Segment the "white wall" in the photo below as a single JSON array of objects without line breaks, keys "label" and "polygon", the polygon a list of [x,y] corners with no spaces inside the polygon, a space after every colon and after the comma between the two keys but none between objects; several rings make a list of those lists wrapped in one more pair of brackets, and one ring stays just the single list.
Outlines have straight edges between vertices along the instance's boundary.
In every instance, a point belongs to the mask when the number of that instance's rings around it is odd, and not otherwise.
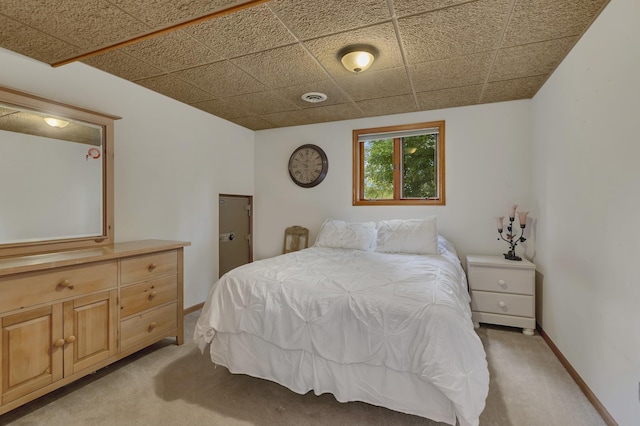
[{"label": "white wall", "polygon": [[115,238],[117,242],[153,238],[189,241],[193,244],[185,249],[185,307],[192,306],[204,300],[211,285],[218,276],[218,193],[253,195],[253,132],[143,88],[80,63],[75,63],[54,69],[47,65],[0,48],[0,84],[51,99],[123,117],[115,123]]},{"label": "white wall", "polygon": [[535,262],[539,273],[538,292],[542,305],[539,323],[594,393],[620,425],[640,425],[639,383],[640,379],[640,308],[640,285],[637,269],[640,231],[635,222],[640,208],[638,189],[640,182],[640,140],[638,126],[640,115],[640,3],[636,0],[613,0],[532,101],[532,129],[533,201],[539,216]]},{"label": "white wall", "polygon": [[[261,131],[256,132],[255,155],[255,259],[269,257],[282,252],[284,228],[293,225],[301,225],[310,228],[312,243],[321,224],[327,218],[357,221],[423,217],[434,214],[438,216],[439,231],[456,245],[461,257],[466,253],[497,254],[505,252],[508,245],[497,241],[494,217],[507,214],[510,204],[517,203],[528,209],[530,202],[530,116],[529,100],[344,121]],[[446,206],[352,206],[352,130],[356,129],[430,121],[445,120]],[[307,189],[296,186],[289,177],[287,168],[290,155],[295,148],[308,142],[321,146],[328,156],[329,166],[327,177],[319,186]]]}]

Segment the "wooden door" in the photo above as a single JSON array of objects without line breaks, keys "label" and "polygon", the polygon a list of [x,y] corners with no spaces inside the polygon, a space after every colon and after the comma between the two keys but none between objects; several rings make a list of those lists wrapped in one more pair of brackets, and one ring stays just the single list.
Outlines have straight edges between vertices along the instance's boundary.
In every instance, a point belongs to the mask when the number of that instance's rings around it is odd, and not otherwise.
[{"label": "wooden door", "polygon": [[2,405],[12,401],[62,378],[63,372],[63,342],[62,304],[54,305],[30,310],[2,318],[2,337],[0,341],[0,356],[2,360]]},{"label": "wooden door", "polygon": [[219,276],[239,266],[243,265],[252,261],[251,213],[252,205],[252,196],[227,195],[219,195]]},{"label": "wooden door", "polygon": [[75,373],[107,359],[116,354],[116,334],[115,330],[116,324],[115,315],[117,290],[114,290],[84,297],[64,303],[64,337],[65,341],[64,360],[64,372],[65,376]]}]

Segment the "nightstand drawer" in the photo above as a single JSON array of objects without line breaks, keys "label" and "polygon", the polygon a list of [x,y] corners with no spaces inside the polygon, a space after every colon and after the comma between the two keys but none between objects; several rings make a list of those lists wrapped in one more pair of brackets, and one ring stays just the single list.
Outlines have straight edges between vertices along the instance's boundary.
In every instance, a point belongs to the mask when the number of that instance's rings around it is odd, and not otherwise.
[{"label": "nightstand drawer", "polygon": [[534,295],[534,290],[533,286],[534,278],[534,270],[530,269],[512,269],[473,265],[469,269],[469,279],[471,290],[480,290],[494,292],[514,293],[528,295]]},{"label": "nightstand drawer", "polygon": [[481,291],[471,291],[471,307],[473,311],[485,312],[516,316],[529,317],[534,317],[534,300],[533,296],[529,296],[513,294],[485,292]]}]

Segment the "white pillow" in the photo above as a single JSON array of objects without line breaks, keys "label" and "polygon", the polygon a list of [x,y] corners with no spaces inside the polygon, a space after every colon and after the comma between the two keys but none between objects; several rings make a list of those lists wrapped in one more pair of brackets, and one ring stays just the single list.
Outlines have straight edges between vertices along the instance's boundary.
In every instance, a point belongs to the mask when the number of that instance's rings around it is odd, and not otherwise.
[{"label": "white pillow", "polygon": [[376,237],[376,226],[374,222],[357,223],[331,219],[327,219],[323,224],[319,232],[314,245],[318,247],[341,248],[364,250],[370,250],[375,247]]},{"label": "white pillow", "polygon": [[431,254],[439,254],[438,247],[438,236],[436,222],[436,216],[430,216],[424,219],[394,220],[382,221],[378,223],[377,242],[377,251],[381,252],[392,253]]}]

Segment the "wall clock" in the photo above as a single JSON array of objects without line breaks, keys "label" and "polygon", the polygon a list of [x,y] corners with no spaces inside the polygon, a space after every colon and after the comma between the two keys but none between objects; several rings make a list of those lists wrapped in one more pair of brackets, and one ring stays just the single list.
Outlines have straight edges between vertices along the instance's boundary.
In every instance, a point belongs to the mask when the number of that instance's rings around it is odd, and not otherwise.
[{"label": "wall clock", "polygon": [[328,160],[324,151],[318,146],[311,144],[305,144],[295,149],[292,154],[289,160],[288,168],[290,176],[294,183],[305,188],[310,188],[315,186],[322,182],[326,176],[328,169]]}]

